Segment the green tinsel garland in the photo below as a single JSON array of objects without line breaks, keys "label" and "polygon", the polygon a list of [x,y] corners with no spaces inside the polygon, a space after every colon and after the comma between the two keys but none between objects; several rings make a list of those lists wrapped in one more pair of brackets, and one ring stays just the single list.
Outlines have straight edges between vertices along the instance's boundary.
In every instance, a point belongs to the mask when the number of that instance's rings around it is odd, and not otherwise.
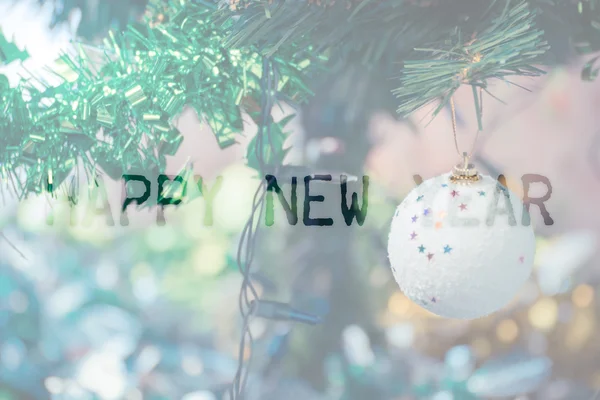
[{"label": "green tinsel garland", "polygon": [[[121,174],[134,171],[147,172],[165,165],[165,155],[174,155],[182,140],[182,135],[171,124],[171,120],[180,113],[185,105],[190,105],[207,121],[222,147],[234,143],[234,135],[243,129],[241,105],[243,100],[253,98],[258,102],[261,92],[260,87],[262,56],[248,49],[223,48],[224,26],[216,26],[211,18],[215,8],[205,4],[177,1],[169,2],[161,22],[132,25],[122,34],[111,34],[101,49],[86,50],[80,45],[78,56],[63,55],[60,60],[63,68],[55,68],[63,83],[55,87],[40,87],[32,81],[23,81],[18,87],[10,88],[6,77],[0,75],[0,180],[10,180],[20,195],[43,191],[49,184],[56,188],[82,159],[89,177],[95,175],[97,166],[116,180]],[[297,100],[307,97],[309,92],[300,77],[306,75],[311,62],[299,52],[271,60],[281,77],[278,92],[283,96]],[[25,181],[15,179],[20,170],[26,171]]]}]

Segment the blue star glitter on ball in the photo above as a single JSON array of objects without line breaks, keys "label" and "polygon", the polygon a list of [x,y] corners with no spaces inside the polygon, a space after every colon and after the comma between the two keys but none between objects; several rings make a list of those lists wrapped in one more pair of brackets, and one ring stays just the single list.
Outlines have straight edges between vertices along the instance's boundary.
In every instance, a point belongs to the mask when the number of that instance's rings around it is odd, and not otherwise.
[{"label": "blue star glitter on ball", "polygon": [[418,217],[417,215],[416,215],[411,218],[411,219],[414,224],[417,220],[418,218]]},{"label": "blue star glitter on ball", "polygon": [[415,232],[414,232],[410,235],[411,239],[412,240],[413,240],[419,235]]},{"label": "blue star glitter on ball", "polygon": [[478,194],[483,197],[484,196],[486,195],[486,192],[484,191],[479,191]]},{"label": "blue star glitter on ball", "polygon": [[419,195],[421,196],[418,196],[416,201],[418,202],[422,200],[424,196],[423,195]]},{"label": "blue star glitter on ball", "polygon": [[[396,268],[395,280],[408,297],[416,302],[419,297],[430,304],[426,309],[441,317],[466,320],[476,319],[491,314],[504,307],[530,278],[534,260],[536,240],[532,224],[512,224],[512,218],[520,219],[525,204],[517,194],[510,192],[509,202],[502,201],[496,202],[501,193],[496,179],[483,174],[477,183],[465,184],[450,182],[446,174],[422,183],[407,196],[400,206],[401,212],[391,225],[387,246],[389,262]],[[491,211],[504,211],[512,209],[514,216],[497,217],[488,227],[490,200],[494,200]],[[415,202],[419,194],[424,196],[421,202]],[[411,241],[412,231],[419,235]],[[411,223],[413,216],[418,216],[416,223]],[[496,279],[500,270],[503,279]],[[486,196],[480,196],[479,192],[485,192]],[[448,188],[440,187],[447,182]]]},{"label": "blue star glitter on ball", "polygon": [[441,187],[445,187],[443,188],[448,187],[448,184],[445,184],[445,183],[441,185]]}]

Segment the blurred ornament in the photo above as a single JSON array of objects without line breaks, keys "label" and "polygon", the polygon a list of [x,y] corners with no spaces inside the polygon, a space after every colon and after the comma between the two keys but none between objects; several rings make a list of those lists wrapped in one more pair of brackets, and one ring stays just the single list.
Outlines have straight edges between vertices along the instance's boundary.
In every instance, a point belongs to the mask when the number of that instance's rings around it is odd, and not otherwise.
[{"label": "blurred ornament", "polygon": [[446,354],[445,361],[447,371],[446,376],[453,381],[465,381],[472,373],[475,366],[475,361],[473,353],[469,346],[462,345],[451,348]]},{"label": "blurred ornament", "polygon": [[520,395],[534,391],[550,376],[552,365],[551,360],[544,357],[534,358],[522,353],[514,353],[509,355],[491,360],[483,364],[473,375],[468,381],[467,386],[470,391],[479,396],[494,398]]},{"label": "blurred ornament", "polygon": [[552,243],[541,248],[536,258],[536,264],[539,266],[538,271],[538,279],[540,287],[544,294],[551,296],[569,290],[564,285],[566,281],[588,262],[593,255],[596,249],[597,238],[595,233],[588,231],[577,231],[565,234],[558,238]]},{"label": "blurred ornament", "polygon": [[369,337],[361,327],[354,325],[347,327],[343,332],[343,345],[346,358],[351,365],[359,367],[370,367],[375,361],[375,356],[371,347]]},{"label": "blurred ornament", "polygon": [[402,324],[397,324],[390,327],[386,330],[386,338],[388,343],[393,346],[400,349],[405,349],[410,348],[413,346],[415,339],[415,326],[411,323],[400,323]]},{"label": "blurred ornament", "polygon": [[6,340],[4,342],[0,348],[0,362],[2,369],[13,370],[17,370],[21,365],[23,363],[26,356],[27,350],[23,341],[18,338],[13,337]]},{"label": "blurred ornament", "polygon": [[535,237],[531,226],[524,224],[530,220],[520,199],[489,176],[465,185],[460,185],[452,181],[454,175],[446,174],[422,183],[409,194],[398,208],[394,217],[388,243],[388,251],[394,276],[404,294],[419,305],[436,314],[445,317],[464,319],[478,318],[495,312],[509,303],[530,275],[535,252]]},{"label": "blurred ornament", "polygon": [[135,360],[134,365],[134,369],[136,373],[143,376],[150,373],[159,363],[161,361],[162,355],[161,351],[155,346],[147,345],[140,351]]},{"label": "blurred ornament", "polygon": [[533,327],[545,332],[552,330],[556,324],[558,319],[558,303],[552,298],[542,298],[531,307],[528,314],[530,323]]},{"label": "blurred ornament", "polygon": [[75,312],[81,308],[89,300],[90,294],[90,286],[83,282],[73,282],[60,286],[45,300],[46,314],[54,318],[61,318],[66,316],[70,313]]},{"label": "blurred ornament", "polygon": [[143,328],[138,320],[130,313],[118,307],[102,304],[93,304],[81,308],[78,312],[78,327],[84,334],[92,347],[102,349],[106,352],[117,355],[123,359],[131,354],[136,347]]},{"label": "blurred ornament", "polygon": [[58,377],[54,376],[50,376],[44,380],[44,385],[50,394],[59,395],[63,390],[64,386],[64,383],[62,379]]},{"label": "blurred ornament", "polygon": [[594,299],[594,288],[589,285],[583,284],[576,287],[572,294],[572,300],[574,305],[580,308],[585,308],[591,305]]},{"label": "blurred ornament", "polygon": [[515,321],[511,319],[506,319],[499,323],[496,331],[498,339],[502,342],[507,343],[513,342],[518,336],[519,332],[519,328]]},{"label": "blurred ornament", "polygon": [[451,392],[447,391],[441,391],[439,392],[438,392],[431,397],[431,400],[455,400],[455,398],[454,396]]},{"label": "blurred ornament", "polygon": [[214,235],[206,240],[199,244],[194,254],[194,269],[200,276],[204,276],[208,278],[217,276],[225,270],[227,266],[227,261],[228,247],[229,243],[225,240],[220,240]]},{"label": "blurred ornament", "polygon": [[102,352],[98,351],[86,356],[82,363],[80,364],[77,376],[77,380],[80,386],[98,395],[100,398],[108,400],[117,399],[122,399],[126,388],[127,371],[122,359],[118,355],[108,352]]}]

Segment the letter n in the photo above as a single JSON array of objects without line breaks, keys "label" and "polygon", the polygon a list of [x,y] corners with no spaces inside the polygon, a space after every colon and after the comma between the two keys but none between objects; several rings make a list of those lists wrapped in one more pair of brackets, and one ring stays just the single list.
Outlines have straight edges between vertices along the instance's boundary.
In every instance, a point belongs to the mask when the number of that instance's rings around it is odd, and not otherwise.
[{"label": "letter n", "polygon": [[266,205],[265,222],[267,226],[272,226],[274,223],[274,209],[273,190],[278,196],[279,200],[283,207],[290,225],[296,225],[298,221],[297,204],[297,178],[292,176],[291,189],[291,207],[285,198],[281,189],[278,185],[276,178],[271,175],[266,175],[265,178],[267,182]]}]

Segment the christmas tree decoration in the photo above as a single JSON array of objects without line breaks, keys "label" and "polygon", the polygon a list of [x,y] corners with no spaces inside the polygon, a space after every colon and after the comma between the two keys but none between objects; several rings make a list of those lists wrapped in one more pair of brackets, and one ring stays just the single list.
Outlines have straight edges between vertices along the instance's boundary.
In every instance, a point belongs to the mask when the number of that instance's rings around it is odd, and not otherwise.
[{"label": "christmas tree decoration", "polygon": [[530,277],[535,251],[535,237],[527,213],[518,197],[491,177],[485,176],[469,184],[454,183],[450,173],[426,181],[412,191],[399,206],[394,217],[389,238],[388,250],[394,276],[404,294],[416,303],[438,315],[451,318],[468,319],[481,317],[498,310],[510,302],[522,285]]},{"label": "christmas tree decoration", "polygon": [[[463,162],[455,166],[452,172],[423,182],[407,196],[397,209],[392,222],[388,245],[388,252],[394,276],[404,294],[416,303],[439,316],[462,319],[471,319],[486,316],[500,309],[510,302],[530,276],[534,259],[536,242],[528,211],[521,200],[504,185],[488,176],[482,176],[470,162],[481,130],[478,130],[470,152],[462,152]],[[455,149],[461,155],[458,142],[455,104],[451,97],[450,103]],[[473,87],[478,117],[483,112],[482,89],[478,91]]]}]

